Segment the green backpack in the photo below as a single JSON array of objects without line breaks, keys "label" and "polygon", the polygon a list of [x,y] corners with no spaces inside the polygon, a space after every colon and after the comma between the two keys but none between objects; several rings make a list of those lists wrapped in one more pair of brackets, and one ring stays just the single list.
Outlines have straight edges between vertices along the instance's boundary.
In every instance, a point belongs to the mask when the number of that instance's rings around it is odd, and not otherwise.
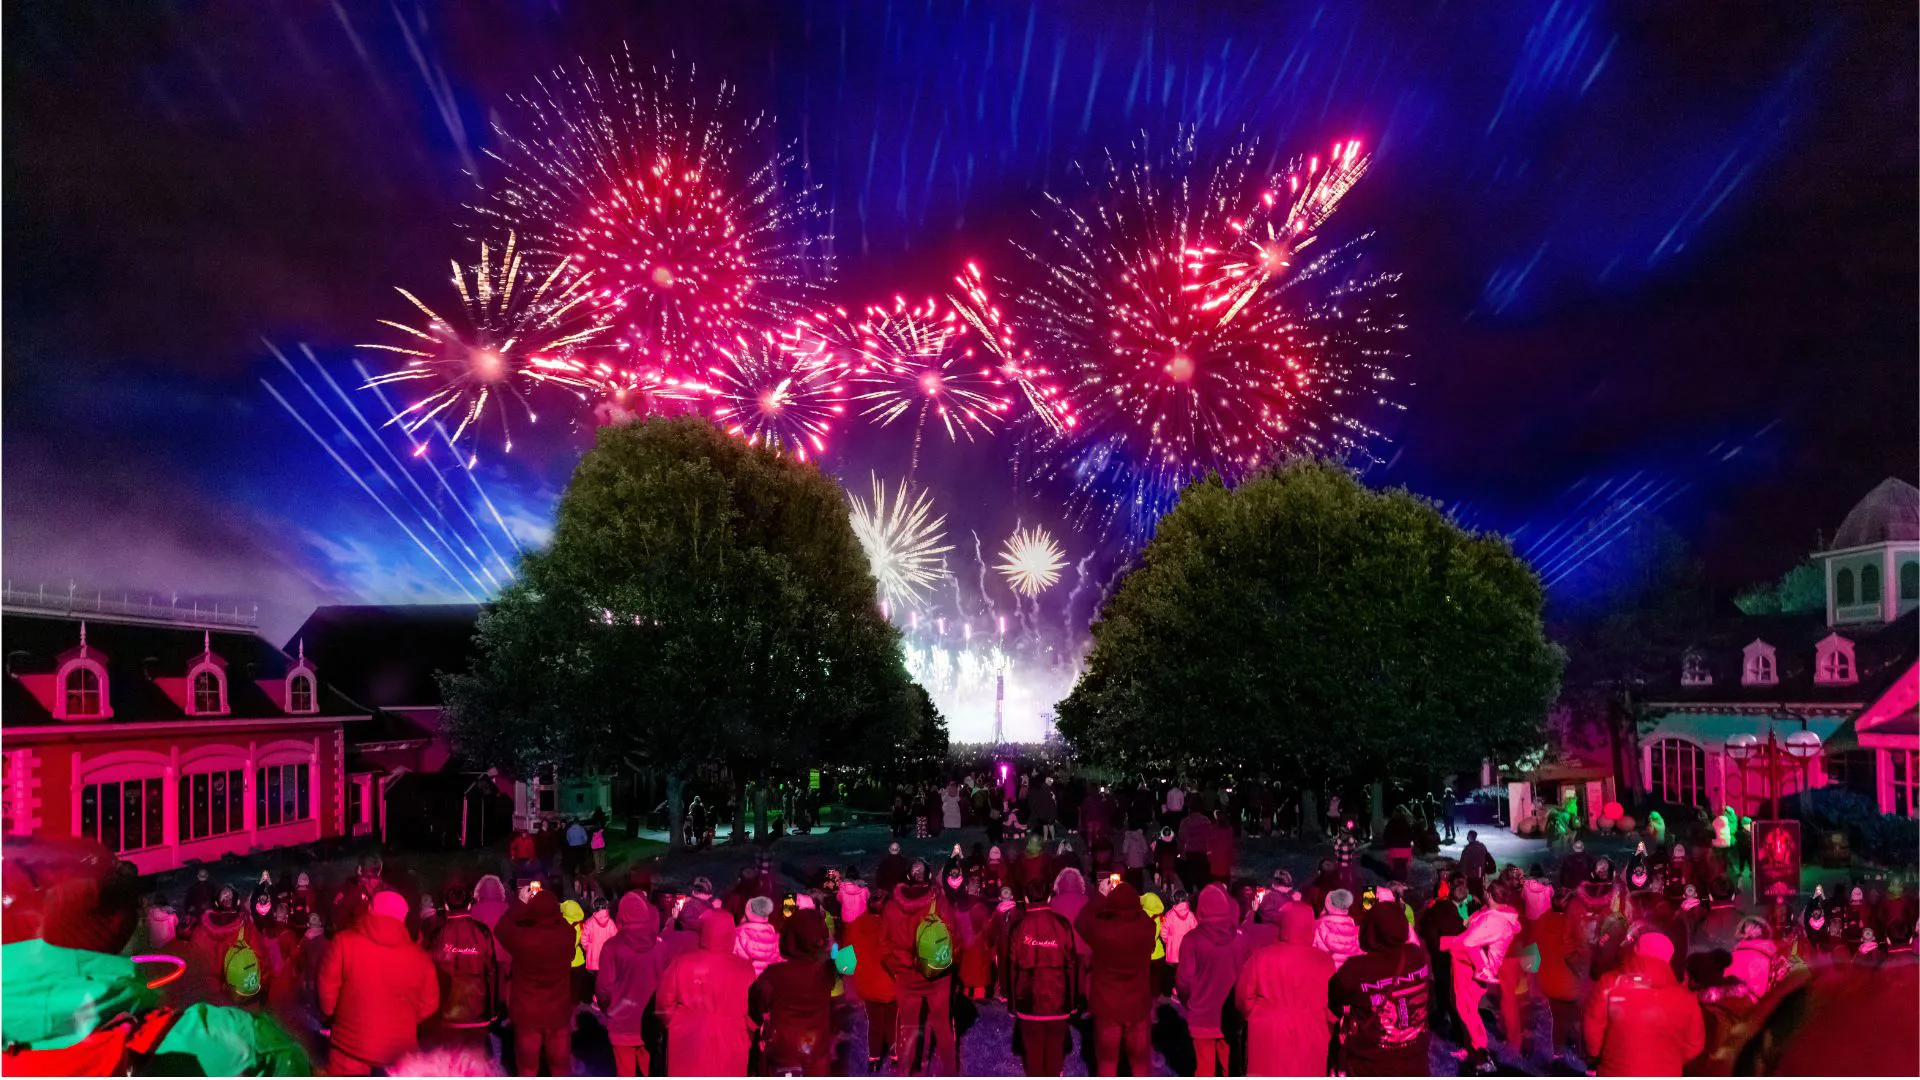
[{"label": "green backpack", "polygon": [[260,963],[257,955],[246,942],[244,929],[224,954],[223,969],[226,986],[231,996],[238,1001],[247,1001],[258,995],[261,989]]},{"label": "green backpack", "polygon": [[916,930],[915,951],[917,966],[922,975],[929,978],[941,976],[951,968],[953,961],[953,951],[951,931],[931,906]]}]

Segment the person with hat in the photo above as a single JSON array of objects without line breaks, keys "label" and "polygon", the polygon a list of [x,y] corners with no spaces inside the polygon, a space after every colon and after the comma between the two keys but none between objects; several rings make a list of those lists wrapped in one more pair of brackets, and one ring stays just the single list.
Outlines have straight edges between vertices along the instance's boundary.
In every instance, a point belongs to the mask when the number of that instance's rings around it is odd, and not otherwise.
[{"label": "person with hat", "polygon": [[1182,958],[1175,977],[1175,990],[1186,1011],[1188,1029],[1196,1057],[1196,1076],[1231,1076],[1225,1008],[1234,991],[1245,954],[1238,939],[1239,907],[1222,886],[1211,884],[1202,889],[1197,902],[1198,927],[1182,941]]},{"label": "person with hat", "polygon": [[756,977],[780,959],[780,933],[772,924],[775,905],[770,897],[754,896],[745,903],[744,921],[736,928],[735,955],[752,963]]},{"label": "person with hat", "polygon": [[331,929],[335,935],[352,927],[365,910],[373,895],[387,887],[382,878],[384,866],[378,853],[369,853],[360,857],[357,864],[355,876],[343,884],[334,894],[328,912],[332,920]]},{"label": "person with hat", "polygon": [[1339,1057],[1341,1071],[1348,1076],[1392,1076],[1424,1074],[1428,1068],[1429,1019],[1431,1006],[1431,965],[1424,947],[1410,939],[1407,908],[1396,900],[1380,900],[1360,917],[1360,944],[1365,951],[1338,968],[1329,985],[1329,1003],[1341,1026]]},{"label": "person with hat", "polygon": [[1092,898],[1074,922],[1089,950],[1088,1009],[1094,1021],[1095,1056],[1100,1075],[1116,1075],[1123,1047],[1133,1074],[1145,1076],[1153,1072],[1149,1027],[1154,999],[1151,975],[1151,958],[1157,943],[1153,921],[1141,905],[1140,893],[1123,881],[1113,886],[1103,897]]},{"label": "person with hat", "polygon": [[376,892],[353,927],[337,935],[323,957],[317,980],[319,1009],[331,1036],[327,1073],[344,1076],[368,1075],[418,1048],[417,1027],[436,1015],[439,1004],[439,976],[426,952],[413,942],[404,925],[410,908],[404,896],[394,890]]},{"label": "person with hat", "polygon": [[[940,892],[924,859],[911,862],[906,880],[895,887],[882,915],[883,950],[880,959],[894,979],[896,990],[896,1052],[901,1075],[951,1075],[957,1067],[956,1035],[951,1013],[952,949],[960,944],[961,925],[956,911]],[[922,938],[935,942],[943,929],[950,949],[945,970],[932,970],[920,954]]]},{"label": "person with hat", "polygon": [[800,908],[784,921],[779,932],[780,960],[763,969],[749,991],[750,1012],[760,1025],[764,1070],[771,1075],[828,1076],[834,1060],[833,995],[839,976],[830,957],[831,937],[824,915],[815,908]]},{"label": "person with hat", "polygon": [[1349,959],[1361,953],[1358,925],[1351,913],[1355,899],[1353,893],[1343,888],[1332,890],[1325,898],[1323,913],[1316,922],[1314,944],[1333,958],[1337,970]]},{"label": "person with hat", "polygon": [[1685,1065],[1704,1049],[1706,1036],[1701,1008],[1695,996],[1676,980],[1672,968],[1674,943],[1663,934],[1651,930],[1640,935],[1620,968],[1599,979],[1582,1013],[1585,1048],[1599,1076],[1679,1075]]},{"label": "person with hat", "polygon": [[169,1059],[176,1069],[206,1075],[306,1075],[311,1068],[304,1050],[274,1019],[236,1008],[197,1003],[171,1011],[162,1008],[162,995],[147,984],[154,975],[120,953],[133,936],[139,908],[137,879],[116,875],[114,856],[95,841],[10,837],[0,855],[0,875],[4,880],[4,915],[0,927],[0,998],[8,1004],[0,1016],[0,1040],[7,1048],[0,1060],[0,1073],[78,1074],[86,1064],[124,1073],[128,1063],[123,1040],[136,1033],[158,1039],[149,1053]]},{"label": "person with hat", "polygon": [[643,1019],[650,1011],[664,966],[664,950],[658,947],[659,912],[643,892],[631,891],[621,896],[617,909],[618,933],[602,948],[595,983],[595,1001],[604,1016],[617,1077],[645,1075],[649,1069]]},{"label": "person with hat", "polygon": [[[219,1000],[234,1004],[252,1004],[257,998],[262,987],[256,985],[243,997],[236,997],[227,981],[227,958],[239,945],[247,940],[247,922],[235,889],[228,884],[218,888],[211,906],[197,922],[187,937],[185,953],[187,964],[186,983],[197,989],[197,996],[204,1000]],[[257,950],[265,946],[249,944]]]},{"label": "person with hat", "polygon": [[508,1017],[513,1029],[514,1058],[518,1076],[537,1076],[543,1059],[553,1076],[572,1074],[571,1040],[574,1005],[571,977],[576,932],[563,915],[555,894],[535,884],[527,899],[515,902],[496,927],[496,939],[510,958],[508,985]]}]

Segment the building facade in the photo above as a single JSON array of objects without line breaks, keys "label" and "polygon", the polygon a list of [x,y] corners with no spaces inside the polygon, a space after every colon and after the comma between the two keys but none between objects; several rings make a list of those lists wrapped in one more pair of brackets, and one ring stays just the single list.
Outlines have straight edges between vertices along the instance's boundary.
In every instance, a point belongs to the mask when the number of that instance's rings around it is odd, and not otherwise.
[{"label": "building facade", "polygon": [[0,621],[7,657],[2,713],[5,834],[97,839],[148,874],[195,862],[352,835],[365,810],[353,800],[345,769],[349,732],[370,715],[323,682],[317,664],[302,653],[286,654],[258,636],[247,619],[154,607],[39,602],[9,594]]},{"label": "building facade", "polygon": [[[1916,778],[1920,731],[1915,715],[1920,597],[1920,490],[1891,478],[1874,489],[1848,514],[1826,549],[1811,556],[1821,567],[1826,587],[1824,610],[1795,615],[1729,616],[1702,630],[1691,649],[1676,658],[1669,678],[1649,688],[1651,727],[1640,736],[1640,765],[1646,792],[1658,801],[1710,809],[1731,805],[1745,815],[1761,811],[1771,792],[1787,798],[1804,789],[1840,783],[1876,801],[1882,812],[1920,817]],[[1745,741],[1785,743],[1799,731],[1819,738],[1819,752],[1770,762],[1763,753],[1745,751]]]}]

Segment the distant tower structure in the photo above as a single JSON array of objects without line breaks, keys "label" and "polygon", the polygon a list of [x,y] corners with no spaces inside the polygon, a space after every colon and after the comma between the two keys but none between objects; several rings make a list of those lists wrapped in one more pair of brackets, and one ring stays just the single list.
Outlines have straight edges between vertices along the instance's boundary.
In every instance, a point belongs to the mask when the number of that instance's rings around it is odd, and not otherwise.
[{"label": "distant tower structure", "polygon": [[993,737],[993,745],[998,746],[1004,743],[1003,717],[1004,703],[1004,687],[1005,673],[1003,670],[996,672],[996,692]]}]

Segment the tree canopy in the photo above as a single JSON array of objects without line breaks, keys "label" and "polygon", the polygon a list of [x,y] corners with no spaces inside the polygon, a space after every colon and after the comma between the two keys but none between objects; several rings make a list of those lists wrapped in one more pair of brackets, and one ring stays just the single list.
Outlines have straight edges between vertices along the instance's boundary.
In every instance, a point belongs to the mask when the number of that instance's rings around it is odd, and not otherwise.
[{"label": "tree canopy", "polygon": [[705,763],[727,764],[741,777],[798,771],[831,753],[839,763],[888,762],[904,747],[945,742],[944,726],[926,696],[905,671],[896,631],[879,613],[874,579],[851,527],[841,490],[817,469],[728,437],[704,420],[678,417],[603,428],[560,500],[553,541],[522,558],[516,579],[480,619],[471,669],[442,677],[448,728],[458,750],[472,760],[525,771],[547,765],[602,771],[624,764],[682,774]]},{"label": "tree canopy", "polygon": [[1342,466],[1300,459],[1247,479],[1229,491],[1214,477],[1188,487],[1096,621],[1086,672],[1059,710],[1059,730],[1085,758],[1126,767],[1184,769],[1202,774],[1255,769],[1308,782],[1386,777],[1430,780],[1485,755],[1507,756],[1538,744],[1546,711],[1557,691],[1563,656],[1543,635],[1540,581],[1500,537],[1466,533],[1431,504],[1405,491],[1370,491]]}]

